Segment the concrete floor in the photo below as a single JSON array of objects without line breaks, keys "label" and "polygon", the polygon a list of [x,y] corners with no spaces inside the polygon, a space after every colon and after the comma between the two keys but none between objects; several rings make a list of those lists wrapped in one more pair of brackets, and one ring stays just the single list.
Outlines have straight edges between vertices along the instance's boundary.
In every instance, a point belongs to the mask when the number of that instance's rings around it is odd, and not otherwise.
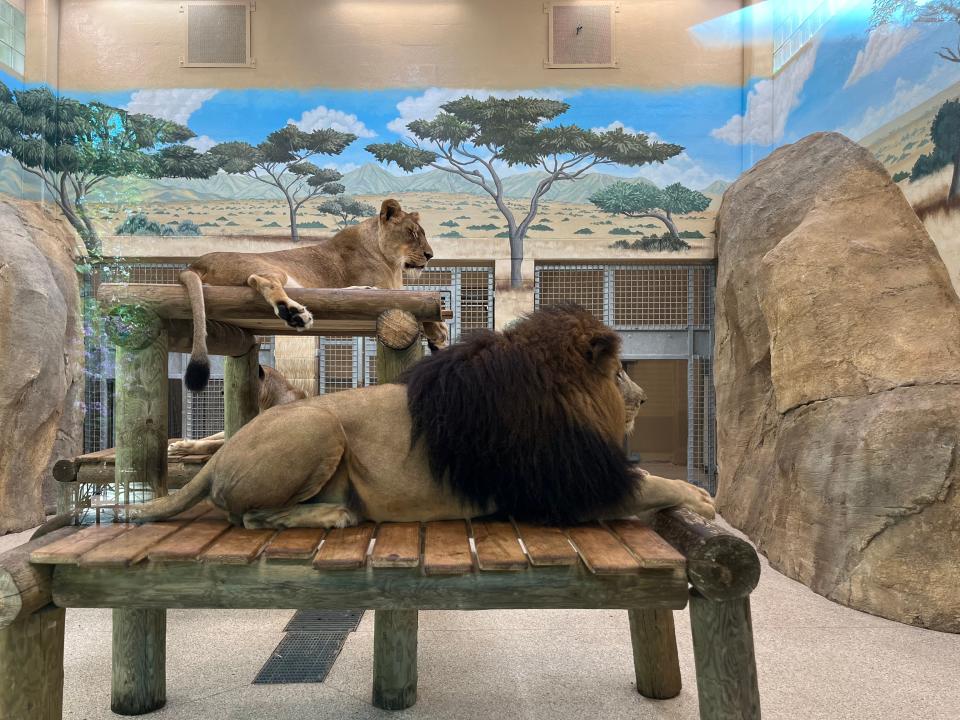
[{"label": "concrete floor", "polygon": [[[397,717],[451,719],[574,718],[691,720],[697,718],[697,698],[687,611],[676,612],[680,660],[685,686],[678,699],[649,701],[635,693],[626,613],[622,611],[527,611],[433,612],[420,613],[419,702]],[[753,618],[764,720],[956,720],[960,715],[960,636],[912,628],[838,606],[763,565],[763,577],[753,596]],[[324,684],[253,686],[250,682],[281,638],[290,611],[171,611],[168,615],[167,707],[146,717],[169,720],[381,718],[395,715],[370,707],[373,614],[367,613],[357,632],[352,634]],[[68,610],[64,717],[74,720],[116,718],[109,710],[111,621],[109,610]],[[0,537],[0,550],[27,537]]]}]

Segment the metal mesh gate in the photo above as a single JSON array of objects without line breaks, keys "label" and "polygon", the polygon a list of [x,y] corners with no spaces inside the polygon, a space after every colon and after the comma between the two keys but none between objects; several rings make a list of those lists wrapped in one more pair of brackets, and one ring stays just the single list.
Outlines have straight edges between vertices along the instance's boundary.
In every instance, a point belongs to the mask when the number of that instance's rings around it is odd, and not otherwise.
[{"label": "metal mesh gate", "polygon": [[624,359],[670,359],[687,361],[687,477],[689,481],[714,492],[716,481],[715,454],[715,416],[712,366],[714,269],[710,264],[538,264],[535,269],[535,308],[564,303],[577,303],[594,314],[597,318],[620,332],[624,342]]},{"label": "metal mesh gate", "polygon": [[[493,292],[494,274],[491,267],[444,266],[430,268],[419,273],[406,272],[404,278],[404,287],[408,289],[439,292],[444,309],[452,310],[453,318],[447,322],[452,343],[476,329],[494,328]],[[376,344],[374,338],[340,338],[322,336],[318,344],[318,392],[325,393],[376,384]]]}]

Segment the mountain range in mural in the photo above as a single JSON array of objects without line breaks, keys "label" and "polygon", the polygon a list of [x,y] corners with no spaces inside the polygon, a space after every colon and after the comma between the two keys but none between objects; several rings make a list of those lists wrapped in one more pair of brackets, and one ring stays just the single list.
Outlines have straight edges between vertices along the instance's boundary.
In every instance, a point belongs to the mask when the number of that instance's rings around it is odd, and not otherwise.
[{"label": "mountain range in mural", "polygon": [[[277,189],[246,176],[221,173],[209,179],[203,180],[166,179],[154,180],[132,177],[105,180],[92,200],[108,200],[122,189],[126,194],[135,193],[141,202],[184,202],[202,200],[273,200],[282,197]],[[395,175],[372,162],[344,174],[341,182],[349,195],[380,196],[418,192],[480,195],[487,196],[482,190],[460,177],[444,171],[434,170],[406,175]],[[589,196],[619,180],[655,185],[643,177],[628,178],[602,173],[592,173],[575,182],[557,183],[544,199],[575,204],[589,204]],[[533,190],[545,175],[538,172],[526,172],[504,178],[504,194],[511,198],[529,198]],[[21,194],[19,166],[10,157],[0,157],[0,191],[15,195]],[[718,179],[702,190],[708,193],[721,194],[728,184]],[[39,189],[26,182],[22,191],[24,199],[39,199]]]}]

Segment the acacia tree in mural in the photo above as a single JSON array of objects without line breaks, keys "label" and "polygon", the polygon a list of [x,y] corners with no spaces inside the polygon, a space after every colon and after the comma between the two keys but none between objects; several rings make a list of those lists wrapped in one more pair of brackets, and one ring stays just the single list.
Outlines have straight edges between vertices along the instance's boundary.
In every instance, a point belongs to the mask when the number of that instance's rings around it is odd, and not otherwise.
[{"label": "acacia tree in mural", "polygon": [[335,215],[338,219],[338,225],[341,229],[355,223],[361,218],[374,215],[377,211],[373,206],[357,199],[344,194],[340,194],[321,203],[316,209],[323,214]]},{"label": "acacia tree in mural", "polygon": [[[467,96],[443,104],[440,113],[432,120],[420,119],[407,124],[413,140],[371,145],[366,147],[380,162],[393,162],[407,172],[428,167],[457,175],[489,194],[506,221],[511,253],[511,286],[520,287],[524,238],[538,211],[540,201],[558,181],[575,181],[595,166],[615,164],[635,166],[664,161],[680,153],[684,149],[677,145],[653,142],[643,133],[626,133],[622,129],[600,132],[583,129],[575,125],[545,125],[570,109],[568,103],[541,98],[520,97],[507,99],[493,97],[482,100]],[[521,166],[541,169],[545,173],[534,189],[519,219],[505,201],[501,168]]]},{"label": "acacia tree in mural", "polygon": [[[874,0],[870,27],[875,28],[887,23],[894,22],[910,23],[915,22],[954,22],[960,24],[960,0]],[[957,48],[943,47],[936,53],[942,58],[951,62],[960,63],[960,41]]]},{"label": "acacia tree in mural", "polygon": [[949,100],[941,106],[931,126],[931,138],[935,146],[932,152],[919,157],[914,165],[910,176],[912,181],[933,173],[952,164],[952,175],[947,201],[952,201],[960,197],[960,100]]},{"label": "acacia tree in mural", "polygon": [[193,132],[181,124],[144,114],[132,113],[99,102],[83,103],[71,98],[58,97],[45,87],[14,91],[0,82],[0,150],[9,153],[25,171],[39,178],[67,219],[79,233],[93,262],[98,262],[102,251],[100,239],[85,207],[89,193],[107,178],[133,175],[150,178],[207,178],[217,171],[217,164],[212,158],[182,143],[194,136]]},{"label": "acacia tree in mural", "polygon": [[227,142],[215,146],[208,152],[216,157],[225,173],[242,174],[277,188],[283,195],[288,205],[291,236],[294,241],[300,240],[297,222],[298,211],[304,204],[320,195],[338,195],[344,192],[344,186],[338,183],[343,175],[334,169],[317,167],[311,160],[320,155],[338,155],[356,139],[356,135],[331,129],[322,129],[306,132],[291,123],[269,134],[264,141],[255,146],[242,142]]},{"label": "acacia tree in mural", "polygon": [[590,196],[589,200],[601,210],[611,214],[635,218],[653,218],[663,223],[670,233],[647,249],[668,250],[688,249],[690,245],[681,239],[673,215],[705,211],[710,203],[710,199],[702,193],[688,188],[677,182],[662,189],[648,183],[619,181]]}]

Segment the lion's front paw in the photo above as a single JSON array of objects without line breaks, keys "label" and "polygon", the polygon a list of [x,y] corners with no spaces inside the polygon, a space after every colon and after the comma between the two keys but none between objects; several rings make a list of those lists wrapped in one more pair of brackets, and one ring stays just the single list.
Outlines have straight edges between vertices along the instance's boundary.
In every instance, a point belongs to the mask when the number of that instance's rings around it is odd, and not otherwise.
[{"label": "lion's front paw", "polygon": [[313,318],[312,313],[303,306],[292,301],[287,302],[282,301],[277,304],[275,311],[278,317],[285,321],[289,326],[299,331],[309,328],[313,323]]},{"label": "lion's front paw", "polygon": [[691,484],[685,483],[686,497],[680,505],[708,519],[713,519],[716,514],[715,504],[713,499],[707,491]]}]

